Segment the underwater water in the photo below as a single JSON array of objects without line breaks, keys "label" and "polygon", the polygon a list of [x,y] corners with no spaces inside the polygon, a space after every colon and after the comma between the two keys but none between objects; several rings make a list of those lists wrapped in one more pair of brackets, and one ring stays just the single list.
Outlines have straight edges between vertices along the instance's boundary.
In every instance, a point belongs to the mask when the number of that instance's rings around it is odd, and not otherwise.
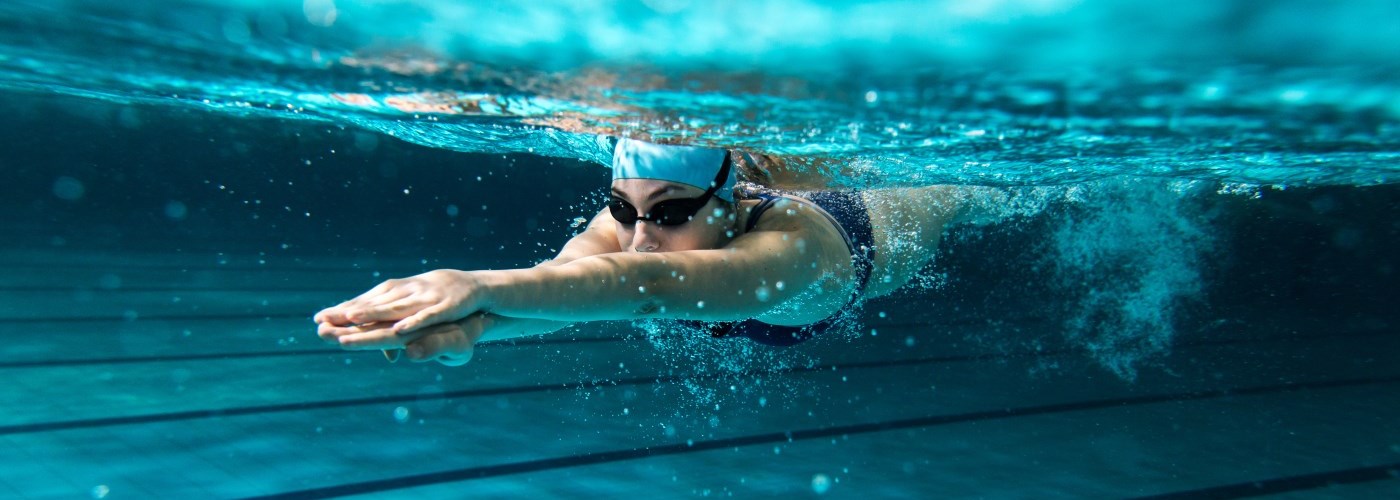
[{"label": "underwater water", "polygon": [[[504,496],[1169,497],[1379,498],[1400,493],[1400,377],[1396,271],[1400,226],[1400,5],[1391,1],[1179,3],[1046,0],[959,2],[684,1],[510,2],[271,0],[134,2],[13,0],[0,5],[0,118],[6,182],[0,222],[0,340],[0,496],[26,498],[439,496]],[[661,322],[581,324],[544,337],[484,344],[466,367],[387,362],[376,352],[347,352],[319,343],[309,316],[387,279],[438,269],[522,268],[550,258],[605,201],[610,155],[604,135],[660,139],[765,153],[778,161],[742,180],[779,187],[873,190],[955,184],[986,217],[946,229],[939,255],[902,291],[864,303],[847,329],[786,350],[695,334]]]}]

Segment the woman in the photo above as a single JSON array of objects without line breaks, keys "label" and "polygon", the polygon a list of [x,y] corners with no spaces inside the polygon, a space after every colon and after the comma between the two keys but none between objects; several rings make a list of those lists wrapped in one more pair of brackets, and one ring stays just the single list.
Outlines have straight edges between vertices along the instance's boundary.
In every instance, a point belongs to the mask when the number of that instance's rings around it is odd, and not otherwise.
[{"label": "woman", "polygon": [[791,345],[821,333],[861,299],[888,294],[906,283],[933,257],[943,226],[963,218],[965,210],[950,187],[794,194],[750,192],[751,197],[734,197],[737,167],[755,168],[753,155],[706,148],[654,144],[622,138],[614,150],[611,202],[551,260],[528,269],[480,271],[439,270],[404,279],[390,280],[353,299],[315,314],[319,337],[349,350],[383,349],[392,362],[402,348],[410,360],[460,365],[470,360],[476,342],[547,333],[581,321],[665,318],[688,321],[718,336],[743,336],[769,345]]}]

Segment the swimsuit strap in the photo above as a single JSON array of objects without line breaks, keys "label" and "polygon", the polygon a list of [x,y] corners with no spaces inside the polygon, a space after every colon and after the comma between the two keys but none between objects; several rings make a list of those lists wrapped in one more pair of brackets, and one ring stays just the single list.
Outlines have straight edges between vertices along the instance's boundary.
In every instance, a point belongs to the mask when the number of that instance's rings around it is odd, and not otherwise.
[{"label": "swimsuit strap", "polygon": [[771,208],[781,199],[786,197],[764,193],[759,193],[758,196],[761,200],[750,212],[748,220],[745,226],[745,232],[751,231],[755,226],[761,215]]}]

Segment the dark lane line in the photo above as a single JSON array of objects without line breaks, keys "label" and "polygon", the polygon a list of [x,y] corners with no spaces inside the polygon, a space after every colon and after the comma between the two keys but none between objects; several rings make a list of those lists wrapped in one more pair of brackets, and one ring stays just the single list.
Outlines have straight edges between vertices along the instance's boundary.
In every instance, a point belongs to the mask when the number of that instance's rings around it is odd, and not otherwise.
[{"label": "dark lane line", "polygon": [[135,292],[148,293],[153,292],[210,293],[233,292],[273,292],[277,293],[290,292],[335,293],[356,294],[361,291],[354,287],[362,286],[355,284],[342,287],[308,287],[304,288],[292,287],[276,287],[258,286],[236,287],[203,287],[159,286],[121,286],[113,288],[105,288],[100,286],[82,287],[30,286],[0,286],[0,293],[9,292],[31,293],[35,292],[56,293],[62,292],[75,293],[112,293]]},{"label": "dark lane line", "polygon": [[434,269],[420,264],[410,265],[401,267],[397,264],[391,267],[378,267],[371,265],[320,266],[275,264],[269,265],[239,264],[220,265],[208,263],[201,263],[188,265],[176,264],[124,264],[81,262],[49,263],[8,263],[0,262],[0,269],[13,269],[43,271],[85,269],[91,269],[116,273],[128,271],[165,271],[188,272],[233,271],[241,272],[252,271],[346,273],[397,273],[393,276],[387,276],[382,279],[398,277],[397,272],[406,275],[418,274]]},{"label": "dark lane line", "polygon": [[[233,359],[241,359],[266,357],[304,356],[319,355],[356,354],[362,352],[337,349],[297,349],[295,350],[262,351],[227,353],[216,353],[158,356],[145,356],[36,361],[0,361],[0,369],[17,368],[43,368],[65,366],[77,366],[107,364],[121,364]],[[513,341],[493,341],[480,344],[483,349],[506,346],[524,346],[584,343],[597,343],[625,341],[638,337],[616,336],[602,337],[517,339]]]},{"label": "dark lane line", "polygon": [[592,380],[545,383],[530,385],[448,391],[434,395],[411,394],[323,401],[317,401],[190,411],[10,425],[0,426],[0,435],[5,435],[112,426],[270,413],[300,411],[405,402],[543,392],[569,388],[581,388],[585,389],[645,385],[683,381],[689,379],[716,379],[724,377],[745,377],[775,375],[787,373],[882,367],[993,359],[1005,357],[1001,355],[980,355],[976,356],[956,356],[868,362],[782,370],[763,370],[734,374],[728,373],[692,376],[680,375],[640,377],[611,380]]},{"label": "dark lane line", "polygon": [[[790,373],[806,373],[847,369],[866,369],[960,362],[991,361],[1061,356],[1082,352],[1076,348],[1059,350],[1025,351],[1017,353],[956,355],[890,360],[863,361],[779,370],[759,370],[742,373],[728,373],[688,376],[684,375],[641,377],[612,380],[599,379],[492,388],[468,389],[427,396],[417,394],[385,396],[339,400],[317,401],[177,412],[10,425],[0,426],[0,435],[43,432],[84,428],[151,423],[267,413],[286,412],[439,399],[449,399],[540,392],[572,387],[589,389],[622,386],[648,385],[683,381],[689,379],[711,380],[727,377],[745,377],[779,375]],[[1190,347],[1205,347],[1215,345],[1203,342]],[[1239,343],[1235,341],[1220,341],[1222,345]],[[1278,339],[1263,339],[1258,342],[1272,342]]]},{"label": "dark lane line", "polygon": [[131,319],[121,316],[94,316],[50,317],[36,317],[0,318],[0,324],[19,323],[27,324],[38,323],[101,323],[106,322],[123,323],[143,321],[217,321],[240,320],[285,319],[304,319],[310,324],[313,312],[303,312],[301,313],[281,313],[259,314],[254,313],[230,314],[182,315],[137,315]]},{"label": "dark lane line", "polygon": [[1167,394],[1117,398],[904,419],[849,425],[824,427],[659,446],[597,452],[420,474],[316,488],[252,497],[262,499],[311,499],[375,493],[429,485],[657,457],[749,446],[880,432],[1061,413],[1118,408],[1172,402],[1181,402],[1395,383],[1400,381],[1400,376],[1391,377],[1350,379],[1195,391]]},{"label": "dark lane line", "polygon": [[1400,461],[1389,464],[1279,477],[1147,496],[1136,497],[1136,500],[1224,500],[1271,495],[1315,489],[1344,484],[1353,484],[1387,480],[1400,479]]},{"label": "dark lane line", "polygon": [[[335,349],[299,349],[291,350],[177,355],[43,360],[15,361],[0,361],[0,368],[43,368],[57,366],[79,366],[83,365],[176,362],[195,360],[235,358],[246,358],[305,355],[319,355],[357,352]],[[1268,343],[1284,341],[1336,338],[1355,338],[1390,335],[1395,333],[1387,330],[1361,330],[1352,332],[1236,339],[1208,340],[1177,343],[1176,348],[1189,348],[1203,346],[1218,346],[1251,343]],[[552,338],[547,336],[483,342],[481,347],[507,346],[558,345],[574,343],[593,343],[616,342],[645,339],[646,335],[619,335],[617,336],[561,338]],[[914,326],[929,326],[921,324],[886,324],[874,326],[878,328],[898,328]],[[1048,354],[1052,351],[1041,351]]]}]

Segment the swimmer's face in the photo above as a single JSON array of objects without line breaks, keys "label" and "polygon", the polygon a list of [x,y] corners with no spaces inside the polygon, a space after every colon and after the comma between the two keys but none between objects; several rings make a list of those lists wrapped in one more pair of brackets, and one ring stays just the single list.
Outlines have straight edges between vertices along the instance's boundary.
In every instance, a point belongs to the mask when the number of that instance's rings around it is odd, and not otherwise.
[{"label": "swimmer's face", "polygon": [[[619,246],[625,251],[648,252],[662,252],[721,248],[730,237],[725,234],[734,226],[731,212],[725,211],[716,216],[715,211],[727,205],[712,196],[689,222],[680,225],[668,226],[638,219],[634,224],[615,223]],[[612,195],[632,205],[639,214],[648,214],[655,204],[669,200],[699,197],[705,191],[692,186],[664,181],[644,179],[619,179],[612,183]]]}]

